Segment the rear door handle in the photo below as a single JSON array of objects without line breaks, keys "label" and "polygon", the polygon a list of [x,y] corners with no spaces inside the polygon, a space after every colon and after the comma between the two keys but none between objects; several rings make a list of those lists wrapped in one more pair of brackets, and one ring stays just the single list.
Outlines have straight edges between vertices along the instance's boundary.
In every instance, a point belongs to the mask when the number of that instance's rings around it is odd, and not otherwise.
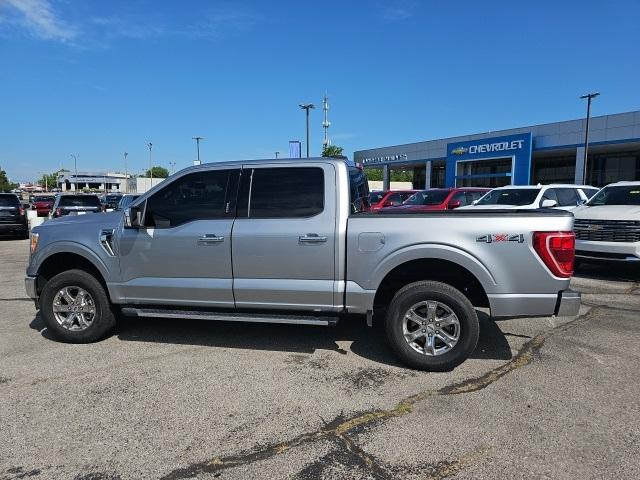
[{"label": "rear door handle", "polygon": [[224,241],[224,237],[222,236],[218,236],[214,234],[205,234],[205,235],[201,237],[197,240],[198,245],[209,245],[222,242]]},{"label": "rear door handle", "polygon": [[307,234],[302,236],[299,236],[299,243],[308,243],[312,244],[325,243],[327,240],[327,236],[320,236],[316,234],[312,233]]}]

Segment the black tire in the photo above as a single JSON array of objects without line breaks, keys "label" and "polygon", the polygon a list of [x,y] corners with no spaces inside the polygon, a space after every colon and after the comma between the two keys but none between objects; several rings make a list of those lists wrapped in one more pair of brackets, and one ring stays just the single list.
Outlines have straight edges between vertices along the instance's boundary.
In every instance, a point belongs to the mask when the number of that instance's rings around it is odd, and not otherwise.
[{"label": "black tire", "polygon": [[[428,371],[450,371],[463,362],[472,354],[476,347],[479,336],[479,322],[474,307],[463,293],[447,284],[434,281],[419,281],[405,286],[396,293],[389,306],[385,321],[385,328],[388,340],[393,350],[406,365],[416,369]],[[448,351],[439,355],[430,356],[419,352],[410,346],[403,333],[403,321],[406,313],[414,304],[428,300],[435,301],[445,305],[457,316],[460,326],[460,335],[457,343]]]},{"label": "black tire", "polygon": [[[47,328],[55,338],[61,341],[71,343],[91,343],[103,338],[114,328],[116,321],[110,302],[103,286],[93,275],[83,270],[74,269],[63,272],[53,277],[45,284],[40,297],[40,311]],[[53,312],[53,303],[56,293],[65,287],[71,286],[79,287],[87,291],[93,299],[95,307],[95,315],[92,322],[86,329],[78,331],[68,330],[58,323]]]}]

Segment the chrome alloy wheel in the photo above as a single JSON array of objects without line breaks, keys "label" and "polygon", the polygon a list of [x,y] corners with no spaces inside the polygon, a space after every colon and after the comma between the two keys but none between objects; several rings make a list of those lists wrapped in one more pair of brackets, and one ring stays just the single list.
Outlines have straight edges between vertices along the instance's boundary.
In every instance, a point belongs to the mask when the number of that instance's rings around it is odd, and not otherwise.
[{"label": "chrome alloy wheel", "polygon": [[451,308],[441,302],[433,301],[423,301],[410,307],[403,318],[403,335],[408,344],[419,353],[429,356],[443,355],[453,349],[460,339],[460,323],[458,318]]},{"label": "chrome alloy wheel", "polygon": [[63,288],[57,292],[53,300],[53,313],[56,320],[63,328],[72,331],[81,331],[91,326],[96,314],[96,308],[95,303],[91,295],[85,290],[76,286],[69,286]]}]

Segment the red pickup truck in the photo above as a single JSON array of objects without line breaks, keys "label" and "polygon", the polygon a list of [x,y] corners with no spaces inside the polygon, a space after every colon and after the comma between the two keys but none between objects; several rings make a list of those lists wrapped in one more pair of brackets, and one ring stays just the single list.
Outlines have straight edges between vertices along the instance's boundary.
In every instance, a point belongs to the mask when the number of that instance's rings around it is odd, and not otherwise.
[{"label": "red pickup truck", "polygon": [[32,210],[37,210],[37,217],[45,217],[49,216],[49,214],[53,205],[55,198],[54,196],[38,196],[34,198],[32,205]]}]

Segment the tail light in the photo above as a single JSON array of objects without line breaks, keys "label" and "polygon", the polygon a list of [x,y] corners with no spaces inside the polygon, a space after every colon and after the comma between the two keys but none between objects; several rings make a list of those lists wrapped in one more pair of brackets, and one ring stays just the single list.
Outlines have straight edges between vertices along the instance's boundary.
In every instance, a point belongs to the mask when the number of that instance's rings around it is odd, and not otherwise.
[{"label": "tail light", "polygon": [[573,274],[575,255],[575,234],[572,232],[534,232],[533,237],[533,245],[534,249],[553,275],[562,278],[568,278]]},{"label": "tail light", "polygon": [[23,207],[19,207],[19,214],[20,216],[24,216],[25,212],[25,209]]}]

